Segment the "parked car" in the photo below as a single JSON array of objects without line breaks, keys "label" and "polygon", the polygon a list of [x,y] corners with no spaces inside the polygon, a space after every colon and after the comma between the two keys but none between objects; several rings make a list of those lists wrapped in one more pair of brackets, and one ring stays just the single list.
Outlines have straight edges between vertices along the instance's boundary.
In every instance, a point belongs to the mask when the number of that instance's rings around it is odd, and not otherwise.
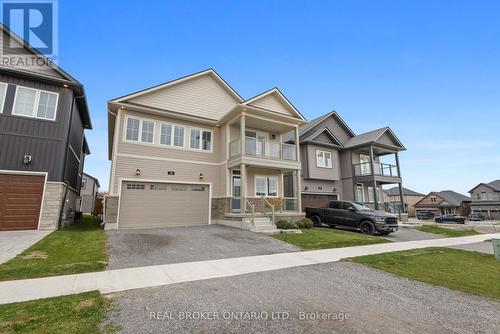
[{"label": "parked car", "polygon": [[357,203],[345,201],[330,201],[327,208],[317,208],[305,207],[306,217],[312,220],[315,226],[320,226],[324,224],[334,227],[342,227],[361,231],[362,233],[372,235],[376,234],[387,235],[398,230],[398,221],[395,215],[380,211],[377,211]]},{"label": "parked car", "polygon": [[453,214],[446,214],[444,215],[436,216],[434,219],[436,223],[453,222],[461,224],[464,224],[466,219],[466,217],[461,216]]},{"label": "parked car", "polygon": [[478,213],[473,213],[469,215],[468,219],[471,221],[484,221],[485,219],[485,218],[482,214]]},{"label": "parked car", "polygon": [[430,220],[434,219],[436,215],[432,212],[430,211],[418,211],[416,214],[417,219],[422,220]]}]

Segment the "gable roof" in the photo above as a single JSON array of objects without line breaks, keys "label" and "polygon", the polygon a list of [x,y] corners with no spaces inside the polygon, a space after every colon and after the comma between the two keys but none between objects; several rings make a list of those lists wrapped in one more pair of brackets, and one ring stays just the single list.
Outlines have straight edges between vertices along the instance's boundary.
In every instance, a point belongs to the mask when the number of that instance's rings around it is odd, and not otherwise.
[{"label": "gable roof", "polygon": [[55,84],[68,85],[73,91],[76,102],[83,126],[86,129],[92,129],[92,125],[84,88],[82,84],[53,62],[48,60],[44,55],[39,52],[1,22],[0,25],[1,34],[0,39],[0,45],[4,43],[10,38],[20,45],[22,45],[25,52],[46,60],[47,67],[47,71],[37,71],[19,68],[20,67],[9,67],[0,64],[1,71],[29,79],[41,80]]},{"label": "gable roof", "polygon": [[[298,117],[303,120],[305,120],[305,118],[276,86],[247,100],[242,103],[242,105],[248,105],[260,108],[267,110],[286,114],[287,110],[290,115]],[[279,105],[283,105],[284,109],[279,108]]]},{"label": "gable roof", "polygon": [[[340,140],[333,134],[329,128],[326,127],[310,134],[309,136],[302,140],[298,139],[302,142],[320,142],[324,144],[332,144],[338,146],[342,146],[342,144]],[[321,137],[327,137],[328,139],[327,141],[323,141],[322,142]]]},{"label": "gable roof", "polygon": [[97,185],[97,187],[101,188],[100,187],[100,184],[98,179],[95,177],[91,176],[91,175],[84,172],[83,174],[89,178],[93,179]]},{"label": "gable roof", "polygon": [[[345,122],[336,111],[331,111],[312,120],[308,123],[300,127],[299,128],[299,136],[305,138],[305,136],[311,136],[308,132],[330,117],[333,117],[352,138],[355,134],[349,126]],[[283,136],[283,141],[286,142],[295,140],[293,131]],[[301,137],[300,142],[306,142]]]},{"label": "gable roof", "polygon": [[394,142],[395,146],[399,147],[404,150],[405,148],[404,146],[394,133],[389,127],[382,128],[363,133],[353,137],[344,143],[344,147],[352,147],[369,144],[377,142],[383,135],[387,134]]},{"label": "gable roof", "polygon": [[[414,191],[407,188],[403,187],[403,195],[406,196],[425,196],[425,195]],[[383,191],[389,196],[399,196],[399,187],[394,187],[390,188]]]},{"label": "gable roof", "polygon": [[133,98],[141,96],[179,84],[183,82],[197,78],[202,76],[209,75],[213,77],[218,82],[241,104],[244,100],[214,69],[210,68],[205,70],[204,70],[172,80],[144,89],[125,95],[116,98],[109,101],[109,102],[114,103],[124,102]]},{"label": "gable roof", "polygon": [[468,192],[470,193],[474,192],[472,191],[474,190],[481,185],[484,185],[491,188],[492,189],[496,191],[500,191],[500,179],[496,180],[495,180],[488,183],[481,183],[477,185]]}]

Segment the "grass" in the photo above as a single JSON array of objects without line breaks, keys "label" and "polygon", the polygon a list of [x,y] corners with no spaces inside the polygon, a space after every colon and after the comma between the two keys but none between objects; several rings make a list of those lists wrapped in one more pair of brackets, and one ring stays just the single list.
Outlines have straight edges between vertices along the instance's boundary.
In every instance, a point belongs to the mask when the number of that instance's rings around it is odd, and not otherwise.
[{"label": "grass", "polygon": [[443,235],[447,237],[458,237],[474,235],[480,234],[480,233],[473,230],[466,230],[460,229],[446,228],[440,227],[436,225],[424,225],[422,226],[417,228],[417,230],[424,232],[436,234]]},{"label": "grass", "polygon": [[427,248],[421,249],[364,256],[351,259],[355,262],[415,280],[469,293],[500,300],[500,285],[498,279],[500,275],[500,262],[496,261],[493,255],[456,249],[442,248]]},{"label": "grass", "polygon": [[272,236],[275,238],[292,244],[304,250],[335,248],[373,244],[386,243],[390,241],[380,237],[364,235],[360,233],[349,231],[336,230],[328,228],[314,228],[310,229],[302,229],[302,234],[277,234]]},{"label": "grass", "polygon": [[[107,309],[109,302],[104,299],[99,292],[88,292],[85,293],[53,298],[42,299],[33,301],[0,305],[0,333],[69,333],[96,333],[100,332],[99,326],[106,318]],[[109,327],[105,329],[108,333],[116,329]]]},{"label": "grass", "polygon": [[84,216],[80,221],[64,229],[53,232],[35,244],[13,259],[5,263],[0,265],[0,281],[5,280],[21,279],[88,272],[103,270],[107,263],[106,238],[105,232],[100,228],[98,220],[88,216]]}]

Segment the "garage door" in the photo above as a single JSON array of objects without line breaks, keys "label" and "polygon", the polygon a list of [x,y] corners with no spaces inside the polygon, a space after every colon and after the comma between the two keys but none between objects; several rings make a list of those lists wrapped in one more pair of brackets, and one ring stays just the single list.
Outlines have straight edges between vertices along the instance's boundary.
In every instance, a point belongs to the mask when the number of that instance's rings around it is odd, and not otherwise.
[{"label": "garage door", "polygon": [[42,199],[43,195],[45,177],[41,175],[27,175],[5,174],[0,174],[0,230],[24,230],[37,229],[38,225]]},{"label": "garage door", "polygon": [[209,186],[202,185],[162,183],[123,182],[120,200],[120,206],[118,228],[135,227],[164,227],[209,224]]},{"label": "garage door", "polygon": [[330,201],[335,200],[339,200],[339,199],[338,195],[332,195],[312,194],[302,194],[302,205],[303,209],[306,207],[327,207],[327,205]]}]

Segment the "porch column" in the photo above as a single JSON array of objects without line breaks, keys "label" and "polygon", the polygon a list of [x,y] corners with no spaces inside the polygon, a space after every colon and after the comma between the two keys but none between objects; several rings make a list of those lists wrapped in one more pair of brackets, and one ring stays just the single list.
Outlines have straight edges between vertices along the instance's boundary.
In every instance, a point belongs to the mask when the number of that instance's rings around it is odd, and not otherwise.
[{"label": "porch column", "polygon": [[400,200],[401,204],[401,212],[399,213],[405,213],[404,198],[402,183],[398,183],[399,191]]},{"label": "porch column", "polygon": [[397,168],[398,176],[400,179],[401,177],[400,166],[398,152],[393,153],[395,154],[395,159]]},{"label": "porch column", "polygon": [[371,144],[369,147],[370,166],[371,168],[371,175],[375,175],[374,162],[374,156],[373,147]]},{"label": "porch column", "polygon": [[241,156],[244,156],[245,154],[245,126],[246,128],[245,121],[245,114],[243,111],[240,118],[240,137],[241,143],[240,141],[241,146],[240,150],[241,152]]},{"label": "porch column", "polygon": [[299,169],[295,171],[296,177],[296,188],[297,206],[297,212],[302,212],[301,192],[301,170]]},{"label": "porch column", "polygon": [[377,183],[375,179],[373,182],[373,191],[375,206],[375,210],[378,210],[379,208],[378,198],[377,189]]},{"label": "porch column", "polygon": [[298,124],[295,128],[295,136],[296,154],[296,159],[299,163],[300,161],[300,155],[299,138],[299,128]]},{"label": "porch column", "polygon": [[240,165],[240,211],[243,213],[247,212],[246,211],[246,200],[247,184],[246,169],[246,165],[242,162]]}]

